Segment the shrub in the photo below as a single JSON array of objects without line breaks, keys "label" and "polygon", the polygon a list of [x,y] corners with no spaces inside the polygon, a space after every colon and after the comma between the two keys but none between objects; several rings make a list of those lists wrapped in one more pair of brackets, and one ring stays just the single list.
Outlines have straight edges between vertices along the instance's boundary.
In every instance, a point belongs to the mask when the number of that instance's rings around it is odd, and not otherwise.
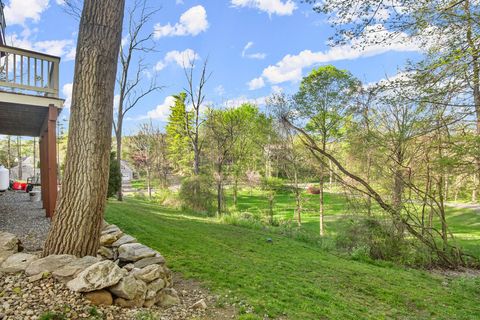
[{"label": "shrub", "polygon": [[181,187],[179,192],[179,196],[183,207],[196,211],[207,212],[213,212],[213,202],[215,197],[212,190],[211,180],[207,177],[202,175],[185,178],[182,182]]},{"label": "shrub", "polygon": [[336,242],[337,247],[346,251],[350,254],[352,258],[359,260],[368,260],[368,258],[375,260],[402,261],[406,254],[409,246],[406,240],[398,236],[394,229],[393,224],[372,218],[353,220],[351,225],[337,235]]},{"label": "shrub", "polygon": [[110,157],[110,163],[109,174],[108,187],[107,196],[108,198],[112,197],[120,191],[121,187],[122,178],[121,174],[121,170],[116,159],[116,154],[115,152],[111,152]]}]

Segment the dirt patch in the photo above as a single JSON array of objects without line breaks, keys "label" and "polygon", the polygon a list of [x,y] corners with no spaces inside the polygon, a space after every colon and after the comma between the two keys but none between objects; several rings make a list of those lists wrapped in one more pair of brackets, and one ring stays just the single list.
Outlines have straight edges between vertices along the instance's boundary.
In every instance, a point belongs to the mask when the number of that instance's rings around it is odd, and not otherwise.
[{"label": "dirt patch", "polygon": [[[235,319],[237,315],[237,311],[235,307],[227,303],[220,303],[219,296],[213,295],[206,289],[202,285],[199,281],[191,279],[184,279],[181,274],[175,272],[173,276],[174,282],[174,287],[179,294],[184,304],[192,306],[200,300],[194,300],[199,297],[205,300],[207,307],[204,314],[196,319],[209,320],[214,320]],[[191,299],[192,295],[195,299]]]}]

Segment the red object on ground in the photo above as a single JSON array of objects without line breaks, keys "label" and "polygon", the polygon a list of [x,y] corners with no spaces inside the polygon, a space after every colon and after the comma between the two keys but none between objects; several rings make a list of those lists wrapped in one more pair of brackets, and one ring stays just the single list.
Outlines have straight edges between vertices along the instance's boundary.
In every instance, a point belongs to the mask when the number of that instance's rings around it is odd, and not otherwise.
[{"label": "red object on ground", "polygon": [[27,184],[28,183],[24,182],[15,181],[13,184],[12,189],[15,190],[26,191],[27,185]]},{"label": "red object on ground", "polygon": [[320,189],[316,187],[312,186],[308,186],[307,191],[310,194],[320,194]]}]

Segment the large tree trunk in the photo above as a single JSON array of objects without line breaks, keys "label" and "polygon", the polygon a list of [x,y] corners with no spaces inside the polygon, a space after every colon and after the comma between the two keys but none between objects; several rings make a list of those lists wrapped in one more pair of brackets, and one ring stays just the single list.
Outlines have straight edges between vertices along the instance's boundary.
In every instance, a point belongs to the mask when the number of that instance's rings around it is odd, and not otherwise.
[{"label": "large tree trunk", "polygon": [[72,254],[80,257],[88,255],[95,256],[99,245],[99,239],[103,220],[108,183],[113,113],[113,97],[125,2],[124,0],[85,0],[80,24],[77,48],[67,155],[62,188],[51,228],[46,241],[43,255],[58,254]]}]

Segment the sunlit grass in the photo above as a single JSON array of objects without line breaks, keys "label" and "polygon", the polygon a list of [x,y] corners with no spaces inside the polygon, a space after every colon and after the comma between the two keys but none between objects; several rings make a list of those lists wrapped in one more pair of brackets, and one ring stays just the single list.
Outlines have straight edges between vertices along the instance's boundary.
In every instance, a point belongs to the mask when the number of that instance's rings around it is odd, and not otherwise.
[{"label": "sunlit grass", "polygon": [[[321,250],[315,245],[289,238],[267,230],[245,228],[221,223],[216,219],[188,213],[139,200],[127,198],[124,203],[110,202],[107,209],[107,220],[116,224],[142,242],[160,251],[166,258],[173,270],[201,281],[217,294],[228,295],[228,299],[237,302],[244,302],[252,306],[260,320],[266,315],[291,319],[476,319],[480,313],[480,280],[462,279],[454,280],[416,270],[405,269],[388,264],[369,264],[341,258]],[[259,195],[247,204],[243,203],[245,210],[261,209],[263,205]],[[330,196],[329,201],[334,201],[337,208],[330,216],[342,218],[340,199],[335,196]],[[305,227],[310,224],[314,233],[317,218],[313,212],[310,217],[306,214]],[[468,220],[474,224],[478,219],[451,213],[458,223]],[[282,208],[286,214],[291,210],[286,197]],[[469,233],[469,227],[457,231]],[[273,243],[267,242],[266,238],[271,238]],[[315,200],[312,196],[312,207]]]}]

